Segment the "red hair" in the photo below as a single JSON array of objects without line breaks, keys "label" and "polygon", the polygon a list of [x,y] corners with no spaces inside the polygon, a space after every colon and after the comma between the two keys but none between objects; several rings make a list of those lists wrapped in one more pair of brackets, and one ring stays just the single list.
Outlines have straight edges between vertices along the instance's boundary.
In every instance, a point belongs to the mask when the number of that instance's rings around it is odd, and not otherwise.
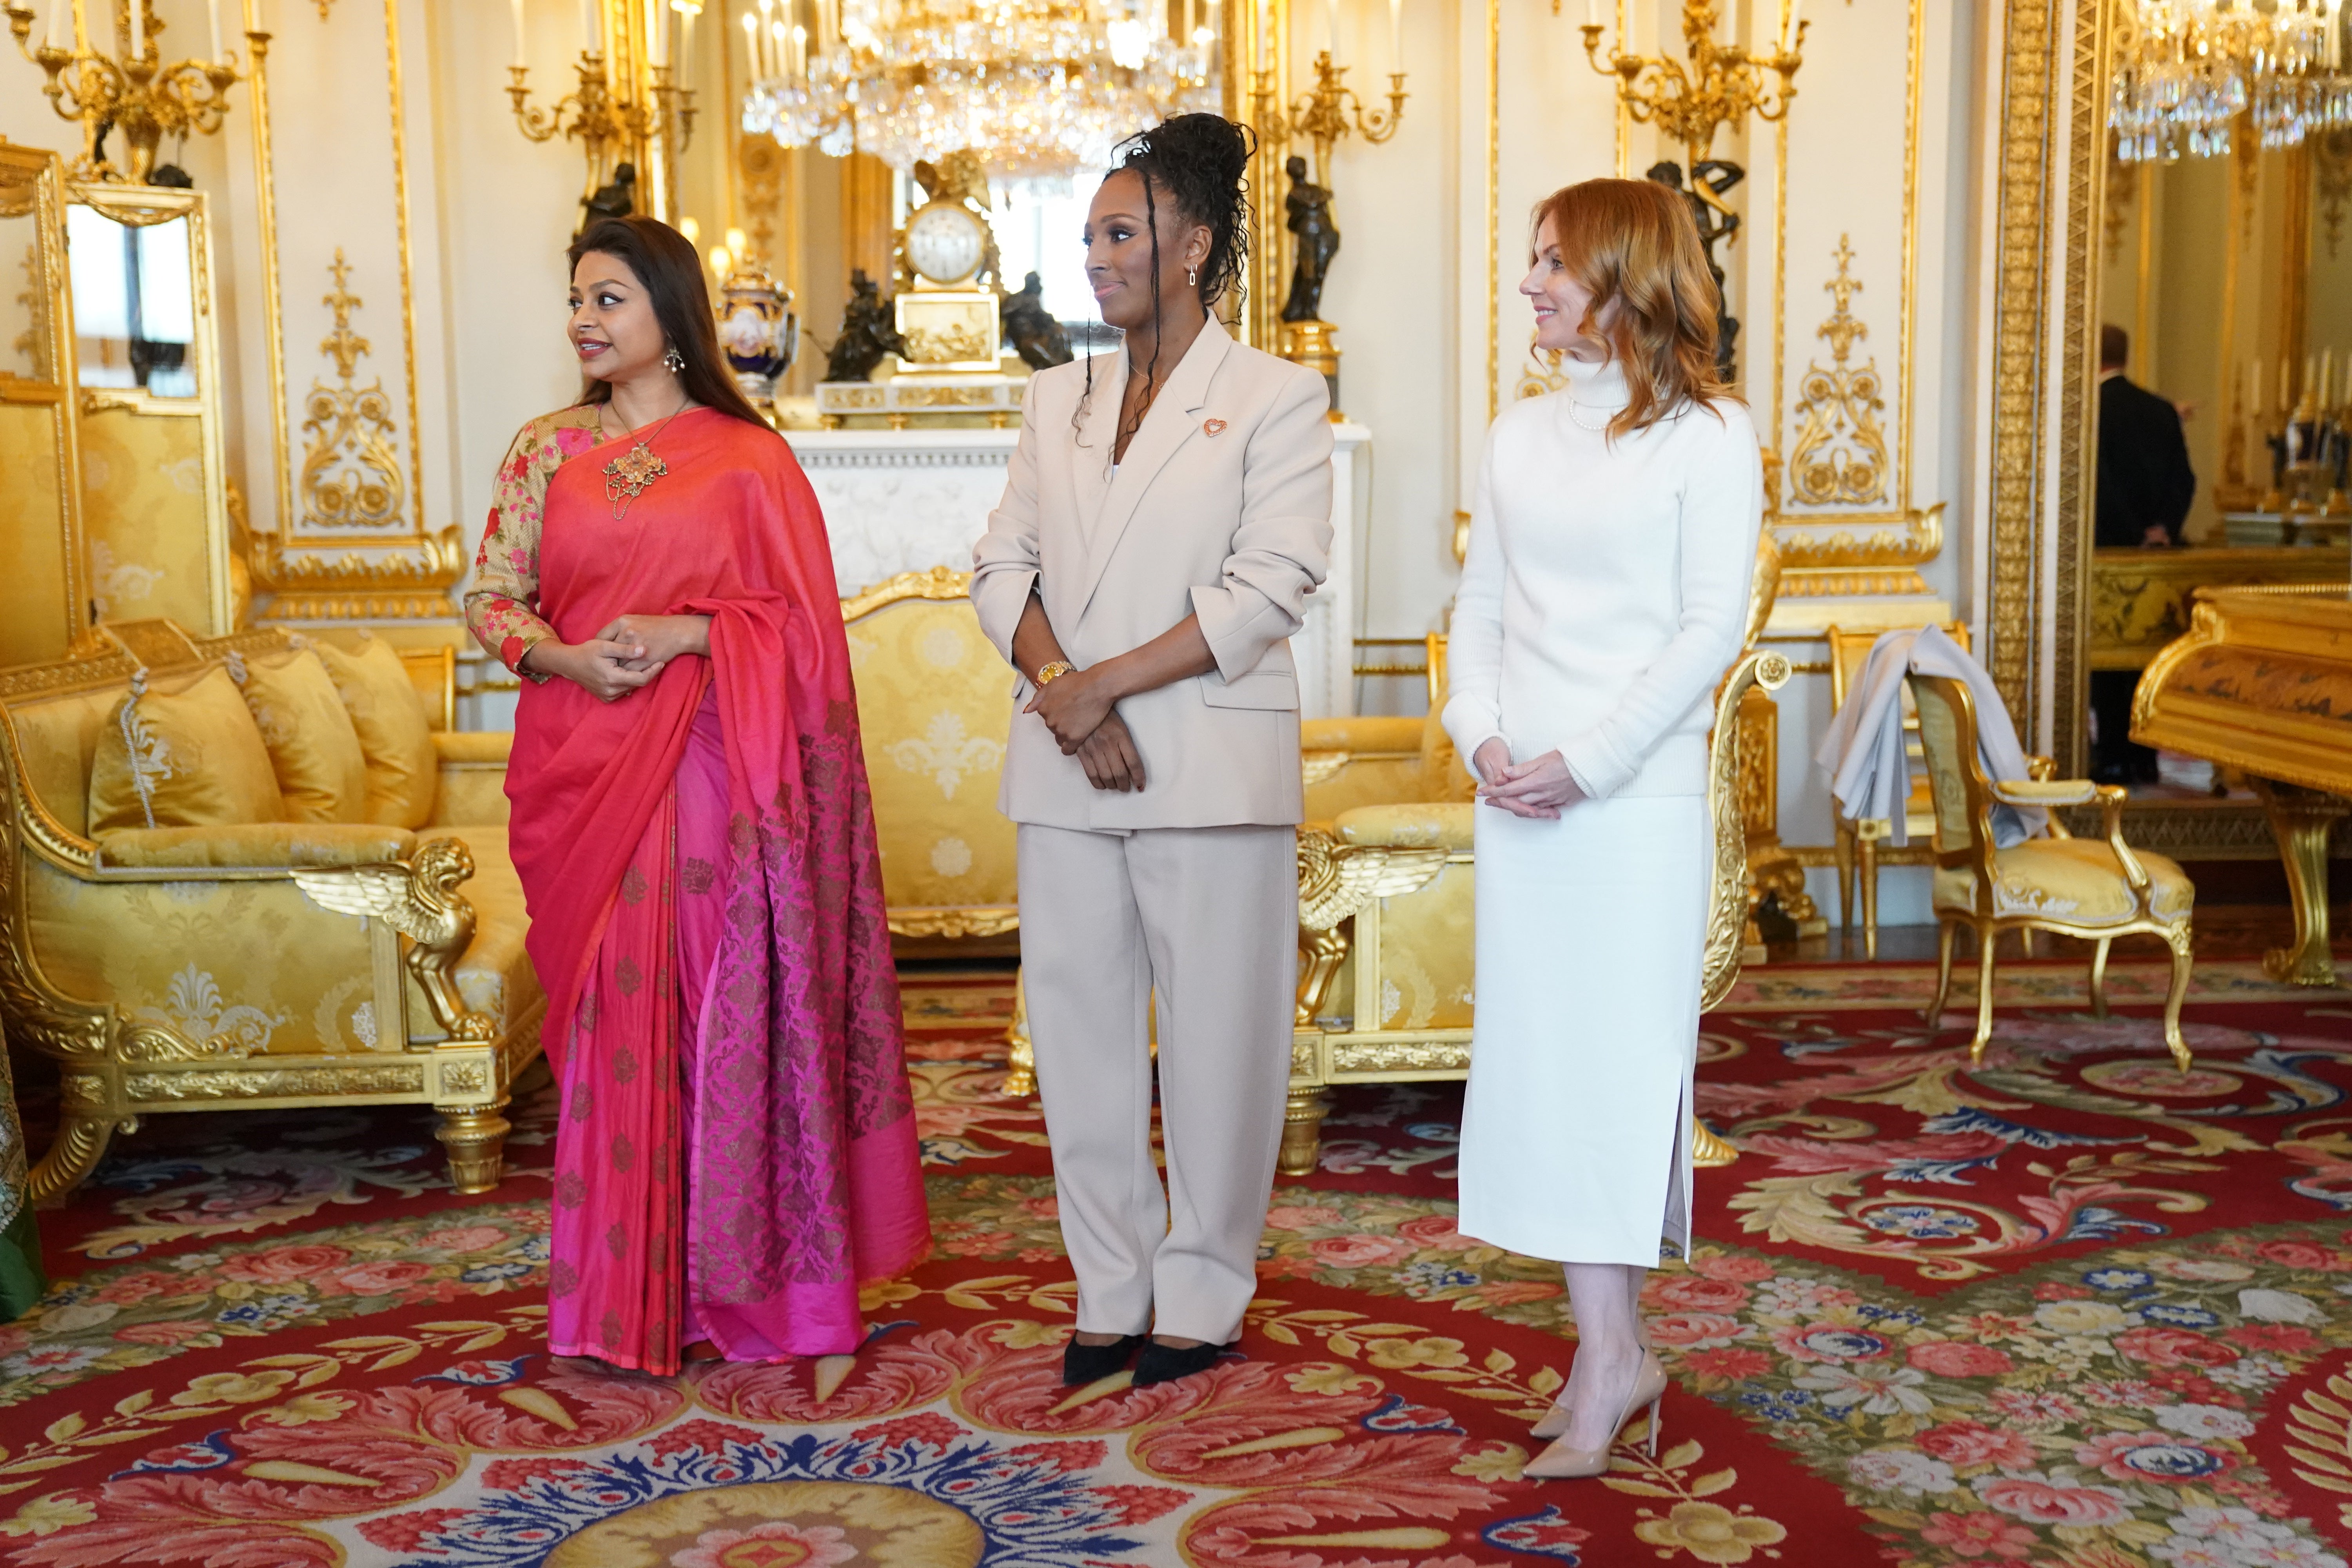
[{"label": "red hair", "polygon": [[1733,397],[1716,367],[1719,296],[1685,195],[1654,181],[1592,179],[1558,190],[1536,207],[1534,227],[1551,222],[1562,267],[1591,294],[1591,303],[1578,331],[1607,342],[1625,377],[1630,401],[1608,427],[1612,438],[1643,429],[1691,405],[1707,405]]}]

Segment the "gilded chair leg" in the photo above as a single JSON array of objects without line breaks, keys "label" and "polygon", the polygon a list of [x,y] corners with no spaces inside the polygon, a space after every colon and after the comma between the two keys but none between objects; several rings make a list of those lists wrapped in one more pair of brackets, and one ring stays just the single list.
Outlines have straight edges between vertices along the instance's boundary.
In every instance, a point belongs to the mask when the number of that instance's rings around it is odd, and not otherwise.
[{"label": "gilded chair leg", "polygon": [[471,1194],[495,1190],[502,1175],[503,1143],[511,1124],[501,1113],[509,1102],[502,1099],[488,1105],[436,1107],[440,1121],[435,1136],[445,1145],[453,1188],[457,1194]]},{"label": "gilded chair leg", "polygon": [[1937,985],[1933,998],[1923,1015],[1924,1020],[1931,1028],[1939,1026],[1942,1015],[1948,997],[1952,974],[1955,947],[1958,927],[1956,921],[1948,919],[1939,921],[1939,963]]},{"label": "gilded chair leg", "polygon": [[2111,943],[2108,939],[2100,939],[2095,945],[2090,970],[2090,1002],[2094,1017],[2104,1021],[2110,1016],[2105,988],[2105,974]]},{"label": "gilded chair leg", "polygon": [[1978,1024],[1970,1048],[1971,1065],[1979,1065],[1992,1032],[1994,984],[1996,952],[1995,931],[1980,928],[1979,934],[1979,966]]},{"label": "gilded chair leg", "polygon": [[[118,1126],[112,1118],[68,1114],[62,1116],[47,1152],[27,1174],[27,1189],[31,1201],[38,1207],[56,1206],[88,1177],[101,1160]],[[134,1129],[135,1121],[125,1121],[123,1131]]]},{"label": "gilded chair leg", "polygon": [[1841,932],[1849,931],[1853,925],[1854,882],[1854,836],[1852,826],[1841,817],[1835,825],[1834,861],[1839,883]]},{"label": "gilded chair leg", "polygon": [[1034,1048],[1026,1015],[1024,976],[1017,972],[1013,1021],[1006,1031],[1008,1049],[1008,1071],[1000,1093],[1007,1098],[1028,1099],[1036,1093]]},{"label": "gilded chair leg", "polygon": [[1289,1091],[1276,1169],[1286,1176],[1311,1175],[1318,1168],[1321,1124],[1330,1104],[1319,1088],[1308,1087]]},{"label": "gilded chair leg", "polygon": [[1878,884],[1877,841],[1874,837],[1863,837],[1860,841],[1858,876],[1864,925],[1865,959],[1875,960],[1877,935],[1877,899]]},{"label": "gilded chair leg", "polygon": [[1703,1168],[1721,1168],[1736,1163],[1739,1155],[1736,1146],[1706,1126],[1704,1121],[1694,1114],[1691,1120],[1690,1135],[1691,1162],[1694,1166]]},{"label": "gilded chair leg", "polygon": [[2179,1016],[2189,983],[2192,962],[2192,932],[2186,921],[2167,932],[2167,940],[2171,951],[2171,975],[2164,1016],[2166,1042],[2180,1071],[2189,1071],[2193,1059],[2181,1033]]}]

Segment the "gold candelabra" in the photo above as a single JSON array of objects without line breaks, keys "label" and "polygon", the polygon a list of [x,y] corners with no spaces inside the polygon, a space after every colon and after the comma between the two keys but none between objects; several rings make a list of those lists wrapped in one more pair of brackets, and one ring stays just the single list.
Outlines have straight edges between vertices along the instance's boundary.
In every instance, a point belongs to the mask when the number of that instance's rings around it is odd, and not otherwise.
[{"label": "gold candelabra", "polygon": [[1339,140],[1353,132],[1370,144],[1381,144],[1396,133],[1407,96],[1404,71],[1391,72],[1388,109],[1368,108],[1343,79],[1347,68],[1336,65],[1328,49],[1317,54],[1315,87],[1301,95],[1286,110],[1276,108],[1271,70],[1257,71],[1255,88],[1260,125],[1273,125],[1279,140],[1309,139],[1316,148],[1315,176],[1318,184],[1328,182],[1329,153]]},{"label": "gold candelabra", "polygon": [[591,195],[611,180],[624,148],[641,147],[656,137],[667,141],[680,155],[689,147],[696,112],[693,89],[676,85],[671,65],[650,66],[649,100],[615,94],[602,51],[583,50],[574,67],[578,82],[574,91],[545,108],[532,105],[525,64],[510,64],[509,91],[520,130],[533,143],[559,137],[581,142],[587,157],[586,194]]},{"label": "gold candelabra", "polygon": [[[1619,78],[1618,98],[1636,122],[1654,122],[1666,136],[1685,145],[1693,170],[1708,157],[1717,128],[1752,114],[1768,122],[1784,119],[1797,92],[1792,80],[1801,63],[1801,48],[1808,24],[1793,20],[1772,56],[1752,59],[1745,45],[1720,45],[1714,38],[1719,14],[1711,0],[1684,0],[1683,28],[1690,67],[1668,58],[1625,54],[1613,46],[1604,64],[1598,52],[1603,26],[1591,21],[1580,27],[1589,63],[1598,73]],[[1778,94],[1768,96],[1764,72],[1779,76]]]},{"label": "gold candelabra", "polygon": [[[70,170],[76,179],[145,184],[154,165],[158,146],[165,135],[184,138],[191,131],[208,135],[219,130],[227,110],[227,90],[242,75],[234,61],[218,47],[216,24],[213,60],[191,58],[163,64],[158,40],[164,25],[154,16],[150,0],[123,0],[115,20],[116,55],[102,53],[84,38],[76,0],[50,0],[51,5],[68,8],[53,16],[47,37],[37,47],[28,43],[36,14],[24,0],[8,0],[4,8],[21,54],[47,72],[44,92],[59,118],[81,122],[84,147]],[[106,155],[102,142],[110,130],[120,132],[130,151],[127,172]],[[74,16],[72,47],[60,47],[57,22],[60,14]],[[266,54],[269,33],[247,33],[256,67]]]}]

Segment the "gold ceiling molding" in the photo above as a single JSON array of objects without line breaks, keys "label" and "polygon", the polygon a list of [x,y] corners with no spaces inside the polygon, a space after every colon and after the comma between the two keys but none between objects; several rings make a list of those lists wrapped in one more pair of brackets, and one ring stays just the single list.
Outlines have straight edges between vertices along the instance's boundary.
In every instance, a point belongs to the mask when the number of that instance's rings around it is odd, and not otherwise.
[{"label": "gold ceiling molding", "polygon": [[340,246],[329,268],[336,286],[322,300],[334,313],[334,329],[320,342],[320,353],[335,362],[338,384],[316,378],[306,400],[303,430],[308,437],[299,480],[302,526],[307,530],[363,529],[380,532],[404,529],[405,485],[393,441],[396,429],[381,377],[364,388],[354,384],[358,361],[370,353],[369,341],[351,330],[352,312],[364,302],[348,289],[350,268]]},{"label": "gold ceiling molding", "polygon": [[1836,272],[1823,287],[1835,301],[1834,310],[1816,332],[1831,344],[1832,362],[1829,368],[1810,362],[1800,384],[1801,396],[1794,411],[1801,424],[1789,468],[1795,500],[1811,506],[1864,505],[1885,500],[1888,447],[1877,416],[1885,407],[1874,357],[1857,368],[1848,364],[1855,342],[1868,335],[1868,326],[1851,313],[1852,297],[1864,287],[1850,271],[1853,258],[1849,235],[1843,234],[1835,252]]}]

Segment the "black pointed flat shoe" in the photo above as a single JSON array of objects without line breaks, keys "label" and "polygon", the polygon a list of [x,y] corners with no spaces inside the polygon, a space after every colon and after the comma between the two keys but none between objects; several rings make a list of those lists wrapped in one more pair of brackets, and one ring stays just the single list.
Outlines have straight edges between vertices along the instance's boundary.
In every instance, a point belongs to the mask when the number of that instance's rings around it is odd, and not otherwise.
[{"label": "black pointed flat shoe", "polygon": [[1211,1368],[1231,1347],[1208,1342],[1182,1348],[1165,1345],[1154,1341],[1145,1345],[1136,1366],[1133,1381],[1136,1386],[1154,1384],[1193,1375]]},{"label": "black pointed flat shoe", "polygon": [[1084,1386],[1125,1370],[1147,1339],[1143,1334],[1130,1334],[1107,1344],[1087,1345],[1073,1337],[1066,1345],[1063,1365],[1063,1382],[1066,1386]]}]

